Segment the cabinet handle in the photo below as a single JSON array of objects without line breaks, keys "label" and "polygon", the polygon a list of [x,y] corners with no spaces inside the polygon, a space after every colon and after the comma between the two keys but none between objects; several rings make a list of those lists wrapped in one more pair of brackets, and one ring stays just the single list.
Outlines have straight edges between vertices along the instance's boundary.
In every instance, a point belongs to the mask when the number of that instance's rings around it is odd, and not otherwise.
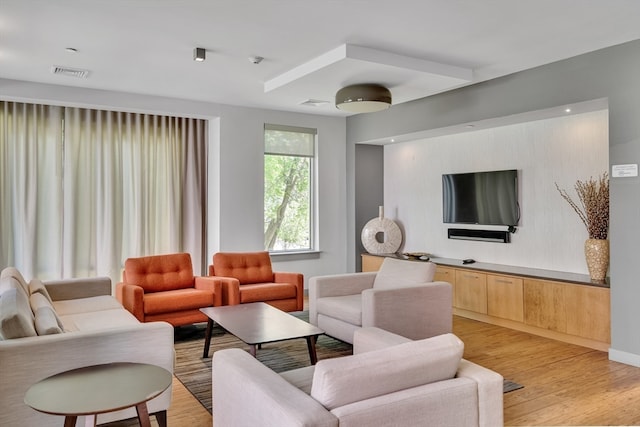
[{"label": "cabinet handle", "polygon": [[471,274],[464,274],[464,277],[476,279],[478,278],[478,276]]},{"label": "cabinet handle", "polygon": [[499,283],[512,284],[513,284],[513,281],[509,279],[495,279],[495,282]]}]

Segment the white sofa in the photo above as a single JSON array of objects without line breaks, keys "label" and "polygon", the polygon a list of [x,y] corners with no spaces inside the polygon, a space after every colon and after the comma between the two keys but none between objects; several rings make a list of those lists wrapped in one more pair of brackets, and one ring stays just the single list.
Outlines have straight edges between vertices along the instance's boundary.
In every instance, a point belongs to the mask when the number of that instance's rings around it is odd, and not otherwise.
[{"label": "white sofa", "polygon": [[361,328],[354,333],[354,356],[322,360],[317,365],[277,374],[241,349],[220,350],[214,353],[212,366],[213,412],[216,427],[247,427],[259,425],[269,427],[383,427],[458,426],[499,427],[503,425],[503,377],[497,373],[462,359],[463,343],[452,333],[416,341],[376,328]]},{"label": "white sofa", "polygon": [[[17,269],[8,266],[0,275],[0,426],[53,426],[57,427],[63,425],[64,417],[42,414],[27,406],[23,399],[28,388],[39,380],[67,370],[98,364],[117,362],[133,362],[153,364],[164,368],[173,373],[175,356],[173,344],[174,331],[172,326],[164,322],[141,323],[130,313],[123,308],[111,294],[111,282],[109,278],[95,278],[52,281],[43,283],[35,279],[27,284]],[[164,393],[148,402],[149,414],[166,411],[171,402],[171,387]],[[135,408],[99,415],[96,422],[101,423],[136,417]],[[79,416],[78,425],[84,425],[84,418]]]}]

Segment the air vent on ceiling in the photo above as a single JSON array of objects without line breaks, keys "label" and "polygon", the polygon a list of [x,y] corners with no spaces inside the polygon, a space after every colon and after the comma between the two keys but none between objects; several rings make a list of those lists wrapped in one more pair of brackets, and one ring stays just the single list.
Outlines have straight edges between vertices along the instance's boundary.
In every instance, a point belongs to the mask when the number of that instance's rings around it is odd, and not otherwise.
[{"label": "air vent on ceiling", "polygon": [[57,66],[52,66],[51,71],[54,74],[62,75],[79,78],[86,78],[90,72],[88,70],[76,69],[67,67]]},{"label": "air vent on ceiling", "polygon": [[331,103],[328,101],[312,99],[310,99],[300,103],[299,105],[311,106],[316,107],[322,106]]}]

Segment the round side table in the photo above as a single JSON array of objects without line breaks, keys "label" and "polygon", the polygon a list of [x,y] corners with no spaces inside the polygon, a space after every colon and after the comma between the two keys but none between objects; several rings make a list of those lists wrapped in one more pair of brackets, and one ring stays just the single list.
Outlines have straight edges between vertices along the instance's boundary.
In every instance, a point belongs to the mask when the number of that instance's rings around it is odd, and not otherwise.
[{"label": "round side table", "polygon": [[[64,427],[75,427],[78,416],[92,415],[94,426],[96,415],[128,408],[135,407],[141,427],[151,427],[146,402],[158,396],[170,386],[172,381],[172,374],[163,368],[153,365],[137,363],[113,363],[86,367],[63,372],[44,379],[31,386],[26,392],[24,400],[27,405],[40,412],[48,414],[65,416]],[[159,424],[166,426],[166,411],[158,419]]]}]

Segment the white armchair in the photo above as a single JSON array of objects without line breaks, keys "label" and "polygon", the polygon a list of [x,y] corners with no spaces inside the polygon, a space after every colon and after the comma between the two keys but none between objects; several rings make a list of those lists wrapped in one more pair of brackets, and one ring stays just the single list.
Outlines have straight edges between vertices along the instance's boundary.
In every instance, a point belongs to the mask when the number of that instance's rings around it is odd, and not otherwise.
[{"label": "white armchair", "polygon": [[241,349],[227,349],[214,352],[212,366],[212,388],[213,416],[216,427],[278,426],[283,427],[393,426],[398,427],[441,426],[496,427],[503,426],[503,377],[499,374],[462,358],[464,344],[452,333],[413,342],[403,337],[375,328],[362,328],[354,334],[353,356],[321,360],[315,365],[277,374]]},{"label": "white armchair", "polygon": [[326,334],[346,342],[353,343],[353,333],[363,327],[377,327],[414,340],[426,338],[452,332],[452,286],[446,282],[433,282],[436,265],[430,262],[419,262],[400,260],[387,257],[378,272],[356,273],[312,277],[309,282],[309,312],[310,322],[324,330]]}]

